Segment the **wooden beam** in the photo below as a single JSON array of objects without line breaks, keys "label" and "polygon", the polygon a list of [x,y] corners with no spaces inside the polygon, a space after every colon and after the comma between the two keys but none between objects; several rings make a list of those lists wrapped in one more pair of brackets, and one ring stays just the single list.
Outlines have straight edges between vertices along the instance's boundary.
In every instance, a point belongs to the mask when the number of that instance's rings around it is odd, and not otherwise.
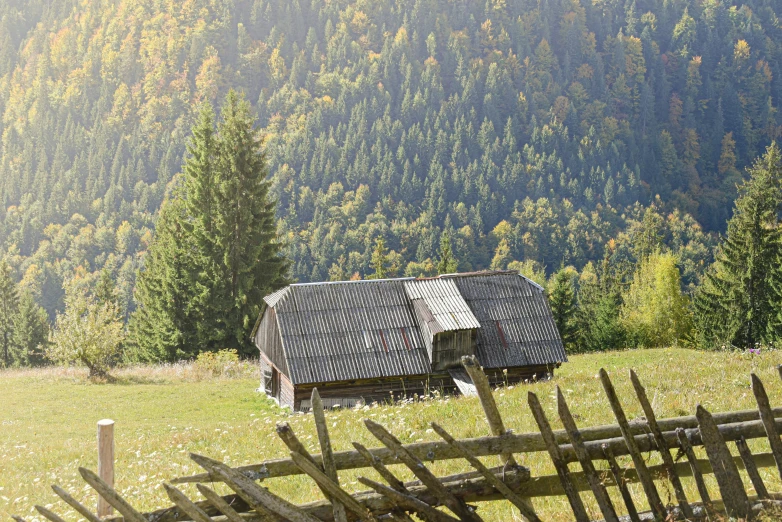
[{"label": "wooden beam", "polygon": [[[323,404],[319,394],[317,388],[313,388],[311,398],[311,403],[313,415],[315,421],[318,438],[320,445],[324,472],[326,477],[338,486],[339,484],[337,470],[334,460],[332,448],[326,422]],[[342,502],[332,496],[331,499],[334,512],[334,517],[336,522],[347,522],[346,507]],[[310,464],[315,465],[308,453]]]},{"label": "wooden beam", "polygon": [[[478,457],[505,453],[528,453],[546,451],[547,447],[540,433],[517,434],[507,433],[505,435],[465,439],[460,442],[473,454]],[[258,480],[269,478],[303,474],[290,458],[280,458],[234,468]],[[759,413],[756,409],[736,412],[717,413],[712,416],[719,426],[743,424],[740,432],[748,439],[766,436],[761,423],[757,423],[757,432],[752,423],[759,420]],[[409,444],[404,447],[420,460],[434,461],[458,458],[453,448],[441,441]],[[616,425],[583,428],[580,432],[587,448],[593,458],[600,458],[602,442],[606,439],[623,437],[620,428]],[[674,432],[675,428],[697,429],[698,425],[695,415],[658,420],[658,425],[665,435],[669,445],[676,445]],[[338,470],[365,468],[366,462],[362,455],[356,451],[334,452],[334,461]],[[643,447],[653,448],[648,440],[646,423],[630,423],[630,431],[636,436],[636,442],[643,451],[649,451]],[[206,473],[172,479],[173,484],[220,481],[218,477],[211,477]],[[386,448],[375,448],[368,450],[385,464],[395,464],[395,458],[392,452]],[[566,445],[569,441],[565,430],[555,430],[553,434],[557,444]],[[782,408],[773,408],[778,430],[782,425]],[[576,462],[575,454],[565,446],[564,456],[567,462]],[[612,448],[616,456],[627,455],[619,448]],[[312,458],[317,462],[321,461],[320,456],[316,455]],[[590,450],[590,441],[594,444]]]},{"label": "wooden beam", "polygon": [[34,508],[43,516],[51,522],[66,522],[65,520],[55,513],[48,509],[44,507],[39,505],[35,505]]},{"label": "wooden beam", "polygon": [[163,486],[167,494],[171,501],[191,517],[194,522],[213,522],[210,516],[193,502],[178,489],[168,484],[164,483]]},{"label": "wooden beam", "polygon": [[320,522],[319,520],[301,509],[263,488],[241,473],[230,468],[221,462],[196,454],[191,454],[191,459],[209,472],[219,477],[253,508],[261,513],[268,511],[292,522]]},{"label": "wooden beam", "polygon": [[673,487],[680,508],[685,517],[691,518],[693,514],[689,506],[688,500],[681,482],[676,472],[674,462],[670,452],[668,444],[659,427],[654,410],[647,396],[646,391],[635,372],[631,369],[629,373],[635,392],[644,412],[648,426],[654,437],[655,443],[665,465],[669,479]]},{"label": "wooden beam", "polygon": [[736,465],[724,440],[720,435],[716,424],[710,414],[703,406],[698,404],[696,415],[700,422],[700,430],[704,445],[718,483],[721,495],[728,515],[740,518],[748,518],[750,510],[749,501]]},{"label": "wooden beam", "polygon": [[51,488],[59,497],[74,509],[89,522],[102,522],[100,518],[92,512],[85,506],[79,502],[62,488],[56,485],[52,485]]},{"label": "wooden beam", "polygon": [[[322,488],[328,491],[330,498],[333,499],[332,504],[338,503],[351,511],[358,516],[360,520],[369,520],[374,521],[375,517],[369,510],[354,499],[351,495],[346,492],[334,481],[309,460],[297,453],[292,452],[291,456],[296,464]],[[336,508],[334,511],[334,518],[338,522],[337,513]],[[342,511],[342,515],[346,521],[346,514]]]},{"label": "wooden beam", "polygon": [[735,442],[735,443],[745,468],[752,484],[759,499],[766,499],[770,498],[769,494],[761,477],[750,450],[745,440],[743,438]]},{"label": "wooden beam", "polygon": [[776,425],[773,412],[764,386],[762,382],[755,373],[751,373],[752,389],[755,396],[761,421],[762,421],[771,449],[771,451],[775,458],[780,478],[782,478],[782,442],[778,431]]},{"label": "wooden beam", "polygon": [[449,515],[410,495],[395,490],[391,488],[363,477],[359,477],[358,481],[374,490],[379,494],[389,499],[392,504],[399,508],[414,512],[426,520],[434,522],[459,522],[459,520]]},{"label": "wooden beam", "polygon": [[557,445],[555,437],[548,420],[541,406],[536,394],[532,392],[528,392],[528,403],[548,449],[549,455],[556,470],[565,494],[567,497],[577,522],[589,522],[590,518],[586,511],[577,489],[573,484],[567,464],[564,460],[559,446]]},{"label": "wooden beam", "polygon": [[84,480],[103,498],[116,509],[124,518],[128,522],[149,522],[141,513],[136,510],[105,482],[96,474],[81,466],[78,470]]},{"label": "wooden beam", "polygon": [[477,522],[482,519],[465,502],[449,492],[432,472],[416,457],[406,450],[399,440],[379,424],[366,418],[364,422],[369,431],[381,442],[387,447],[394,452],[398,459],[410,469],[417,478],[439,498],[441,502],[463,520]]},{"label": "wooden beam", "polygon": [[627,486],[623,471],[620,468],[613,454],[607,444],[604,449],[608,463],[616,484],[620,492],[628,512],[628,517],[631,522],[640,522],[639,516],[630,492]]},{"label": "wooden beam", "polygon": [[601,367],[599,374],[604,390],[626,443],[635,467],[639,475],[643,489],[655,518],[659,522],[663,522],[667,516],[666,510],[661,500],[653,479],[647,468],[646,463],[633,435],[630,431],[628,422],[622,406],[614,387],[606,370]]},{"label": "wooden beam", "polygon": [[529,509],[529,498],[523,498],[509,488],[481,462],[477,458],[473,456],[455,439],[444,429],[434,422],[431,425],[432,429],[459,452],[463,458],[469,462],[486,480],[490,484],[494,486],[501,494],[517,507],[522,515],[532,522],[540,522],[540,519],[533,510]]},{"label": "wooden beam", "polygon": [[583,445],[580,433],[569,409],[559,386],[556,386],[558,411],[560,418],[564,426],[570,437],[572,445],[592,491],[596,499],[600,509],[604,517],[607,522],[618,522],[618,518],[613,505],[601,479],[597,474],[593,464]]},{"label": "wooden beam", "polygon": [[698,461],[684,429],[680,428],[676,430],[677,437],[679,440],[680,446],[687,458],[691,469],[692,475],[694,479],[702,501],[705,506],[710,506],[712,502],[701,471],[698,465]]},{"label": "wooden beam", "polygon": [[224,498],[208,487],[202,484],[197,484],[196,486],[200,493],[206,498],[209,503],[223,515],[226,517],[227,522],[244,522],[241,516]]}]

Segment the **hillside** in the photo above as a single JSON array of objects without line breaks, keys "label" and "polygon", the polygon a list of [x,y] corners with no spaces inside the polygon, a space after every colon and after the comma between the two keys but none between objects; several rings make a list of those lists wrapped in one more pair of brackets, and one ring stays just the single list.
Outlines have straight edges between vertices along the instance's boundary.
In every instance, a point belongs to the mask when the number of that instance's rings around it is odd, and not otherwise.
[{"label": "hillside", "polygon": [[[95,421],[108,417],[116,421],[117,490],[134,506],[147,510],[170,504],[160,483],[200,471],[188,457],[189,451],[207,455],[237,466],[289,455],[287,449],[274,432],[276,422],[287,421],[309,450],[317,454],[317,439],[312,415],[291,415],[254,391],[258,378],[190,380],[185,366],[135,368],[122,372],[120,385],[85,384],[85,372],[59,369],[0,371],[0,395],[5,399],[0,418],[0,519],[16,513],[31,521],[42,520],[32,511],[33,504],[49,505],[62,515],[70,512],[47,486],[57,482],[89,506],[96,501],[77,473],[78,465],[95,469]],[[615,423],[597,374],[601,366],[609,370],[630,420],[643,415],[625,370],[631,367],[638,373],[660,418],[693,414],[698,403],[715,412],[757,408],[748,381],[752,370],[765,382],[772,406],[782,402],[782,386],[775,365],[779,363],[779,351],[755,355],[732,352],[713,353],[678,349],[652,349],[573,356],[549,381],[496,390],[495,396],[507,427],[518,433],[532,433],[538,430],[527,404],[527,391],[537,393],[555,429],[562,427],[555,413],[554,386],[560,385],[581,427]],[[458,437],[478,437],[489,433],[478,398],[451,398],[326,413],[335,451],[350,449],[353,440],[374,448],[380,446],[363,426],[362,419],[370,418],[386,426],[405,443],[439,438],[428,426],[434,420]],[[299,476],[263,482],[296,503],[311,500],[316,493],[311,481]],[[535,507],[544,520],[573,520],[563,496],[535,499]],[[518,512],[506,501],[481,506],[481,515],[487,522],[517,520]],[[555,473],[547,454],[539,452],[518,458],[537,476]],[[779,491],[780,483],[775,467],[760,470],[770,491]],[[437,475],[467,470],[465,462],[431,465]],[[351,491],[363,488],[356,481],[357,471],[341,472],[342,483]],[[582,495],[593,518],[600,517],[592,495]],[[698,498],[694,481],[687,477],[684,482],[689,498]],[[645,502],[640,485],[630,486],[638,506]],[[768,451],[768,445],[759,440],[749,441],[753,452]],[[190,484],[185,490],[197,499],[196,489]],[[394,465],[394,472],[406,477],[402,468]],[[650,464],[656,464],[658,456],[650,455]],[[717,499],[716,483],[710,482],[713,492]]]},{"label": "hillside", "polygon": [[62,306],[62,282],[75,274],[90,280],[105,266],[117,280],[125,308],[131,308],[135,272],[150,241],[157,210],[180,166],[198,103],[220,101],[229,87],[241,89],[253,106],[266,139],[267,156],[295,278],[306,281],[366,274],[375,237],[384,236],[398,274],[432,274],[442,231],[450,234],[460,270],[507,266],[512,260],[529,260],[550,267],[602,259],[606,243],[633,228],[655,196],[668,218],[667,241],[684,255],[685,279],[691,281],[710,256],[704,232],[723,228],[742,169],[780,132],[782,81],[782,32],[772,0],[580,2],[576,0],[403,0],[261,0],[165,2],[161,0],[13,0],[0,6],[0,181],[3,210],[0,242],[23,284],[34,291],[50,314]]}]

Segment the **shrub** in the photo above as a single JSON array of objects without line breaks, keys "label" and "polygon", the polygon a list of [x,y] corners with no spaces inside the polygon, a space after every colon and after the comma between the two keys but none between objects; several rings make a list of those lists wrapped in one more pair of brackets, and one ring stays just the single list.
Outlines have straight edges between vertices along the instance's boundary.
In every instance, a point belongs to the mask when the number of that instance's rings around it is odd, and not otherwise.
[{"label": "shrub", "polygon": [[223,349],[216,352],[202,352],[197,357],[194,366],[197,372],[205,376],[228,376],[237,372],[240,367],[238,352],[234,349]]}]

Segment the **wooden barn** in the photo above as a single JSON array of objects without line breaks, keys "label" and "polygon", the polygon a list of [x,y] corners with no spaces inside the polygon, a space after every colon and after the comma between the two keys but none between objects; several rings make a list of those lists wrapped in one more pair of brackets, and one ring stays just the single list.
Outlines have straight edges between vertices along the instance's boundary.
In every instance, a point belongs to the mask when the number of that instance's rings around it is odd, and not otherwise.
[{"label": "wooden barn", "polygon": [[268,296],[253,333],[253,339],[260,352],[262,389],[282,405],[298,410],[308,410],[312,388],[317,387],[325,405],[349,407],[358,403],[394,399],[435,390],[469,392],[471,384],[460,364],[462,355],[475,355],[493,383],[514,383],[525,379],[548,376],[567,358],[542,288],[514,271],[493,271],[448,275],[424,279],[408,278],[297,284],[290,285]]}]

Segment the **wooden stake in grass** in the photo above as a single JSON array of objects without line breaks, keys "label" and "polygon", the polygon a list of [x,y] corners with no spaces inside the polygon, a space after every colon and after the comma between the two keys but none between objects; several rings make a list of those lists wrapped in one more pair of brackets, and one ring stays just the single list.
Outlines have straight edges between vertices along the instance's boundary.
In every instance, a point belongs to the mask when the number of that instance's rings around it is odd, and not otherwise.
[{"label": "wooden stake in grass", "polygon": [[[114,488],[114,421],[110,419],[104,419],[97,422],[98,463],[98,475],[110,488]],[[98,499],[97,514],[99,518],[110,516],[113,512],[111,504],[100,495]]]},{"label": "wooden stake in grass", "polygon": [[51,522],[65,522],[65,520],[55,513],[44,507],[39,505],[35,505],[34,508],[43,516]]}]

